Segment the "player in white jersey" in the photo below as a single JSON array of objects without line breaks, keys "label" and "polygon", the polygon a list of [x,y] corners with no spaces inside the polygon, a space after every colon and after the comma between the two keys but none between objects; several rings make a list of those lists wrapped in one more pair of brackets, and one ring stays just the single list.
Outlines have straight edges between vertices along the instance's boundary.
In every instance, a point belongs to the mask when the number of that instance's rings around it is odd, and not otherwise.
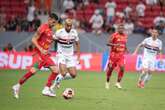
[{"label": "player in white jersey", "polygon": [[[55,81],[51,88],[53,90],[54,87],[60,88],[59,87],[60,82],[64,79],[70,79],[75,78],[77,73],[76,70],[76,65],[79,61],[80,57],[80,44],[78,34],[76,30],[72,28],[72,19],[66,19],[65,22],[65,27],[61,29],[56,32],[54,38],[57,42],[57,60],[59,67],[60,74],[56,77]],[[77,55],[77,59],[75,58],[74,53],[75,51]]]},{"label": "player in white jersey", "polygon": [[140,75],[138,82],[138,87],[140,88],[144,88],[144,86],[146,83],[147,82],[150,80],[151,76],[151,73],[155,70],[154,66],[155,68],[155,62],[157,54],[160,54],[160,57],[162,57],[162,42],[161,40],[157,38],[159,34],[158,35],[158,30],[154,29],[152,29],[151,33],[151,37],[144,39],[136,48],[133,54],[135,55],[138,51],[140,47],[144,47],[143,55],[142,66],[142,73]]}]

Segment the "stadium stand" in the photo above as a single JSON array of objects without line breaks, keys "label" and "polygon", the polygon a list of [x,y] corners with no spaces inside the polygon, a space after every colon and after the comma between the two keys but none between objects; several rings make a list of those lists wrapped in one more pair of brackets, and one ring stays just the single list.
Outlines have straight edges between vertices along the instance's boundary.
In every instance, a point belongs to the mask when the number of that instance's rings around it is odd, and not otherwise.
[{"label": "stadium stand", "polygon": [[[34,32],[43,20],[43,17],[39,18],[42,14],[43,13],[46,17],[49,12],[45,13],[45,10],[40,9],[39,2],[41,0],[0,0],[0,35],[0,48],[3,48],[6,44],[11,42],[16,49],[17,51],[23,50],[26,45],[30,41],[32,33]],[[119,20],[116,16],[113,24],[107,25],[105,24],[106,18],[106,10],[105,5],[108,0],[73,0],[74,4],[75,2],[75,6],[72,10],[66,11],[64,13],[63,6],[63,1],[65,0],[58,0],[54,1],[48,0],[47,5],[53,2],[52,4],[59,4],[56,8],[59,8],[57,12],[60,15],[66,15],[66,17],[71,17],[72,18],[76,21],[78,25],[77,29],[83,31],[80,35],[82,47],[82,52],[102,52],[106,50],[108,48],[104,45],[107,39],[107,33],[105,32],[114,31],[113,26],[116,23],[125,21],[127,18],[124,17],[124,20]],[[154,26],[153,20],[160,15],[160,11],[165,19],[165,7],[161,4],[160,6],[159,0],[157,4],[151,5],[146,4],[146,0],[142,0],[143,2],[146,6],[145,12],[145,16],[143,17],[137,17],[135,10],[136,5],[138,4],[140,0],[111,0],[109,1],[113,1],[117,4],[116,5],[115,13],[119,12],[123,12],[126,7],[129,3],[133,9],[133,12],[129,15],[132,17],[128,18],[133,22],[135,26],[134,31],[138,34],[131,34],[129,38],[129,44],[131,48],[130,50],[133,50],[137,43],[141,41],[144,37],[145,36],[144,33],[147,33],[150,28]],[[89,21],[96,9],[99,9],[102,16],[103,16],[104,20],[104,24],[102,28],[103,32],[100,36],[96,35],[92,33],[83,33],[85,32],[92,32],[91,25]],[[33,1],[36,8],[34,21],[31,26],[27,20],[28,8],[28,7]],[[163,29],[161,34],[165,33],[165,23],[164,23],[161,28]],[[55,5],[51,5],[53,6],[45,9],[50,10],[52,7],[54,10],[54,6]],[[21,33],[9,32],[7,31],[16,31]],[[162,34],[161,38],[165,44],[165,42]],[[62,23],[62,20],[66,18],[64,17],[63,19],[62,17],[60,23]],[[160,29],[159,25],[157,29]],[[139,34],[139,33],[143,33],[143,34]],[[35,24],[34,26],[33,23]],[[3,32],[6,31],[8,32]]]}]

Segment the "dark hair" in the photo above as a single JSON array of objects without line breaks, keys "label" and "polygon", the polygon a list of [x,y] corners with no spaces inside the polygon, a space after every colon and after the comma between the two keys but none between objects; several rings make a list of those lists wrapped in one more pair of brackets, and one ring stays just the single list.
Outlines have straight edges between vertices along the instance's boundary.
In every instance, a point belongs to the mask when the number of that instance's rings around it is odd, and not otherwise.
[{"label": "dark hair", "polygon": [[160,31],[156,28],[158,27],[153,27],[152,30],[156,30],[158,32]]},{"label": "dark hair", "polygon": [[58,18],[57,14],[53,13],[51,13],[50,12],[49,17],[54,19],[57,20],[58,20]]}]

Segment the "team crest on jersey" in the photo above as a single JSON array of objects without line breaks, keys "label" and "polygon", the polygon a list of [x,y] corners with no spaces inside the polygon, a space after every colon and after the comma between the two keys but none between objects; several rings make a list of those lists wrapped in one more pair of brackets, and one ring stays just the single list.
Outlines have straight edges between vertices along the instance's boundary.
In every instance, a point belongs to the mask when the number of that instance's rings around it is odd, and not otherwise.
[{"label": "team crest on jersey", "polygon": [[121,41],[120,37],[119,39],[118,37],[117,41]]},{"label": "team crest on jersey", "polygon": [[46,29],[45,31],[46,33],[49,32],[49,29]]}]

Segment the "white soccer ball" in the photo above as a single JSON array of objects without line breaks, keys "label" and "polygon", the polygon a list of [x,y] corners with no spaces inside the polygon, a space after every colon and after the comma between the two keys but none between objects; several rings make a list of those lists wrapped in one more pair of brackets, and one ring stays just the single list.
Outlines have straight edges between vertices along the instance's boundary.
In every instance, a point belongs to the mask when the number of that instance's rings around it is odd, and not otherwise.
[{"label": "white soccer ball", "polygon": [[73,98],[74,94],[75,94],[73,89],[70,88],[66,88],[63,93],[62,95],[65,99],[69,99]]}]

